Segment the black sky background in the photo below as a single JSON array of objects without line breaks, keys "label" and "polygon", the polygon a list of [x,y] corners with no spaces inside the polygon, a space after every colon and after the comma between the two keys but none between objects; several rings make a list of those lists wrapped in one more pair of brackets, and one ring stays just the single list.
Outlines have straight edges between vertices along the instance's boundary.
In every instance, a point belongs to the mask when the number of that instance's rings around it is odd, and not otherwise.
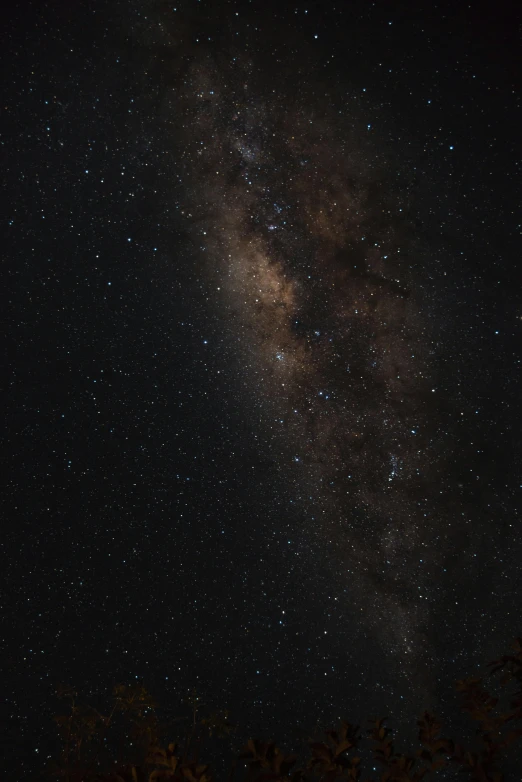
[{"label": "black sky background", "polygon": [[[453,725],[451,683],[504,651],[520,630],[521,574],[520,520],[520,249],[519,18],[504,7],[358,3],[327,7],[322,4],[145,3],[97,2],[80,5],[33,3],[12,10],[2,32],[4,67],[1,140],[3,226],[3,278],[1,306],[4,333],[2,480],[2,768],[19,779],[29,779],[51,752],[56,684],[66,682],[85,692],[108,692],[114,683],[141,678],[172,712],[193,685],[215,706],[227,706],[248,734],[277,736],[290,745],[320,722],[387,713],[404,728],[430,702]],[[385,143],[392,173],[402,177],[388,197],[406,204],[407,221],[397,225],[412,249],[419,247],[413,292],[432,336],[428,352],[441,392],[436,412],[439,430],[447,429],[448,469],[457,514],[453,539],[427,554],[434,570],[421,582],[410,572],[408,590],[427,583],[429,605],[420,635],[430,647],[432,666],[426,693],[413,663],[405,663],[361,615],[372,609],[351,590],[350,556],[319,522],[303,488],[311,478],[296,478],[283,461],[292,444],[272,429],[252,373],[265,371],[249,331],[256,334],[256,323],[238,323],[231,304],[213,296],[217,272],[200,251],[198,225],[180,214],[180,204],[206,222],[202,170],[187,152],[185,74],[207,56],[220,63],[233,51],[250,61],[260,96],[301,83],[311,113],[330,109],[343,93],[357,95],[353,122],[362,172],[374,149]],[[367,142],[359,128],[376,125],[378,138]],[[365,536],[364,524],[347,502],[358,535]],[[434,508],[442,486],[432,480]]]}]

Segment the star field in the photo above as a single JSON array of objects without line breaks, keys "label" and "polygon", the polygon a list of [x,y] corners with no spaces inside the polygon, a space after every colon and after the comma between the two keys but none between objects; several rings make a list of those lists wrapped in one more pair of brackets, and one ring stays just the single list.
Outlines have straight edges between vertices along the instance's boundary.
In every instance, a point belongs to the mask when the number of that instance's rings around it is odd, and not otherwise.
[{"label": "star field", "polygon": [[26,779],[51,752],[55,687],[61,680],[89,693],[140,677],[174,714],[180,697],[195,685],[215,707],[227,707],[249,735],[276,736],[290,748],[319,722],[386,714],[409,735],[422,708],[431,706],[453,725],[451,683],[503,651],[520,630],[520,498],[519,395],[521,305],[516,275],[520,236],[515,45],[508,20],[496,23],[473,10],[394,8],[376,2],[334,6],[199,2],[124,4],[107,0],[73,12],[65,6],[42,6],[14,19],[7,33],[9,68],[1,142],[4,202],[5,435],[2,452],[4,530],[2,664],[7,684],[2,719],[7,737],[4,766]]}]

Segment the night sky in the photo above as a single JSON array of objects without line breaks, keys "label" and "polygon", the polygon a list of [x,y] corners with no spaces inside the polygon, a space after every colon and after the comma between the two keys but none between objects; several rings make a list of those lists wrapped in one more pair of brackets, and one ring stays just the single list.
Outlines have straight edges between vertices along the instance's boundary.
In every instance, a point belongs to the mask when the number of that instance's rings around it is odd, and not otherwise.
[{"label": "night sky", "polygon": [[1,33],[4,67],[1,132],[3,372],[1,634],[3,767],[24,779],[48,758],[57,683],[72,684],[87,696],[139,678],[173,711],[192,685],[215,707],[227,707],[248,734],[276,738],[287,747],[321,723],[383,715],[405,729],[429,705],[452,726],[453,683],[505,651],[521,631],[522,571],[520,440],[520,136],[518,35],[521,20],[497,4],[331,2],[89,1],[21,4],[10,12]]}]

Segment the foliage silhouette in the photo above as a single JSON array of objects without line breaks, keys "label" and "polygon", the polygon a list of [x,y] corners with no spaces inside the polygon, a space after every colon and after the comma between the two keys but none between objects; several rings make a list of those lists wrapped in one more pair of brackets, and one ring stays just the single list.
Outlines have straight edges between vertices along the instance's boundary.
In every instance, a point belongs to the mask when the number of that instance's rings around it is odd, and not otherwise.
[{"label": "foliage silhouette", "polygon": [[[359,746],[363,740],[359,727],[343,721],[337,730],[326,729],[323,740],[308,740],[309,757],[306,761],[294,754],[286,755],[274,743],[251,739],[232,763],[228,779],[249,782],[331,782],[343,780],[348,782],[419,782],[434,779],[467,779],[479,782],[508,782],[499,767],[507,752],[522,736],[522,638],[516,638],[512,652],[489,664],[489,672],[482,678],[469,678],[455,683],[461,698],[461,708],[477,725],[475,746],[469,747],[443,736],[443,726],[431,713],[425,712],[417,722],[420,748],[410,755],[395,752],[392,732],[383,719],[373,720],[366,734],[371,744],[374,761],[381,768],[377,776],[363,776]],[[111,707],[105,715],[92,706],[81,704],[74,690],[62,688],[58,694],[70,704],[68,713],[55,718],[61,737],[62,751],[60,759],[49,770],[49,778],[71,782],[154,782],[159,779],[177,782],[211,782],[214,778],[209,765],[199,759],[202,744],[208,736],[229,737],[235,729],[229,721],[227,712],[209,713],[194,690],[186,700],[190,717],[173,720],[167,725],[160,724],[156,711],[157,705],[140,682],[129,686],[117,685],[114,689]],[[508,699],[508,710],[500,710],[500,696],[493,696],[484,688],[484,679],[498,675],[501,688],[515,687]],[[163,744],[162,737],[172,731],[174,724],[182,722],[182,741]]]}]

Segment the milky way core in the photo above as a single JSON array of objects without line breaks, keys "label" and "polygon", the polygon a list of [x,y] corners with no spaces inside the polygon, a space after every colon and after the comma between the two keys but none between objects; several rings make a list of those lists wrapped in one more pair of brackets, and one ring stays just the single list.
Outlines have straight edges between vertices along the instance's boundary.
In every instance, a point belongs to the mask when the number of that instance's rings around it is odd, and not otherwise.
[{"label": "milky way core", "polygon": [[[452,451],[444,437],[444,413],[439,399],[430,320],[430,251],[416,227],[411,205],[417,194],[414,171],[408,162],[398,160],[384,134],[372,131],[366,119],[361,92],[324,97],[324,88],[310,80],[294,89],[283,78],[278,85],[268,84],[256,62],[236,53],[218,58],[203,49],[178,76],[163,110],[175,117],[176,139],[187,162],[181,173],[186,201],[175,204],[211,289],[217,293],[217,312],[225,325],[243,377],[242,398],[246,410],[261,410],[272,458],[295,507],[302,509],[302,534],[328,545],[333,577],[346,586],[346,600],[360,623],[393,655],[408,679],[429,687],[420,662],[430,660],[429,614],[424,595],[427,583],[441,567],[441,554],[456,531],[449,520],[456,509],[447,470]],[[349,101],[350,111],[335,111]]]}]

